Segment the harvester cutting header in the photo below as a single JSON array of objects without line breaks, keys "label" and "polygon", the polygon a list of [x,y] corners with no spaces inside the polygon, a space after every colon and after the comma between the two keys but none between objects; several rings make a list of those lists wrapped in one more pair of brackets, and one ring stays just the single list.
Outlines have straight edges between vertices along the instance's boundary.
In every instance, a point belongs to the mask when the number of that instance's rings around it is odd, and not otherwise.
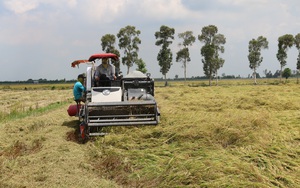
[{"label": "harvester cutting header", "polygon": [[[118,60],[118,56],[111,53],[105,53],[101,54],[94,54],[87,60],[77,60],[71,63],[71,67],[79,66],[79,64],[87,64],[88,66],[84,78],[83,84],[86,90],[83,96],[83,100],[75,100],[77,105],[71,105],[68,110],[69,116],[78,116],[81,123],[80,128],[81,138],[85,140],[92,136],[103,135],[102,128],[110,126],[125,126],[148,125],[157,125],[159,122],[159,118],[160,114],[154,96],[154,80],[150,78],[150,74],[146,75],[139,71],[134,71],[124,77],[115,72],[115,67],[107,62],[109,59]],[[102,60],[102,64],[96,67],[97,60]],[[84,104],[80,103],[84,100]]]}]

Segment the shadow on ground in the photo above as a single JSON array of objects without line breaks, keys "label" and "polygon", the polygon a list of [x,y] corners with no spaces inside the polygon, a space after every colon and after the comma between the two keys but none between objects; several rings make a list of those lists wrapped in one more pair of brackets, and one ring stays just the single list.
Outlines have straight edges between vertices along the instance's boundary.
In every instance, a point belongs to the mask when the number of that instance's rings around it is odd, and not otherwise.
[{"label": "shadow on ground", "polygon": [[64,126],[68,127],[73,128],[73,130],[66,133],[66,140],[69,141],[75,142],[77,143],[81,143],[81,141],[79,139],[80,132],[79,129],[79,121],[77,120],[73,120],[71,121],[67,121],[63,122],[62,126]]}]

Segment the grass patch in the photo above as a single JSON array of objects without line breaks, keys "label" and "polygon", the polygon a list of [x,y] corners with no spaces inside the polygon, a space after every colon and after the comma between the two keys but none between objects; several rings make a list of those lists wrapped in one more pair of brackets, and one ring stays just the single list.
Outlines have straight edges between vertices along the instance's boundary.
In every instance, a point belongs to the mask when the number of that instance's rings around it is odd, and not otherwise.
[{"label": "grass patch", "polygon": [[35,109],[31,109],[31,108],[27,111],[22,112],[14,111],[14,110],[9,114],[0,114],[1,119],[0,122],[13,120],[20,119],[21,119],[28,116],[38,115],[42,113],[46,113],[47,112],[61,107],[69,103],[69,101],[64,101],[66,102],[60,102],[52,103],[44,107],[42,107]]},{"label": "grass patch", "polygon": [[27,84],[23,83],[25,84],[0,84],[0,90],[22,90],[26,91],[35,90],[59,90],[72,89],[74,84],[75,83],[65,83],[47,84]]}]

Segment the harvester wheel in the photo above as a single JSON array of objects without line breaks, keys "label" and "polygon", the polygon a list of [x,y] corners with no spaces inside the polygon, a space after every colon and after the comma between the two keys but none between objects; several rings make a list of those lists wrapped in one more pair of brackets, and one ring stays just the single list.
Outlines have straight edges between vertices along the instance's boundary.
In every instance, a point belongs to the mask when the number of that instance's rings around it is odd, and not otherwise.
[{"label": "harvester wheel", "polygon": [[87,125],[83,120],[79,126],[79,131],[78,138],[79,142],[84,144],[85,143],[88,141],[88,129],[87,131],[88,127]]}]

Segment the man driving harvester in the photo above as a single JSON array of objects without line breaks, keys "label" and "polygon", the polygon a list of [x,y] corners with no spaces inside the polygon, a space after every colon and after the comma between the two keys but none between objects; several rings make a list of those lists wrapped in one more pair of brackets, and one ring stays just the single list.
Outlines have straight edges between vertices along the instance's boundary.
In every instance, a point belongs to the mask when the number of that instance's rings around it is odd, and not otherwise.
[{"label": "man driving harvester", "polygon": [[98,86],[110,86],[110,81],[116,79],[115,72],[115,67],[108,62],[108,58],[104,58],[103,57],[102,62],[96,69],[95,74],[95,85]]}]

